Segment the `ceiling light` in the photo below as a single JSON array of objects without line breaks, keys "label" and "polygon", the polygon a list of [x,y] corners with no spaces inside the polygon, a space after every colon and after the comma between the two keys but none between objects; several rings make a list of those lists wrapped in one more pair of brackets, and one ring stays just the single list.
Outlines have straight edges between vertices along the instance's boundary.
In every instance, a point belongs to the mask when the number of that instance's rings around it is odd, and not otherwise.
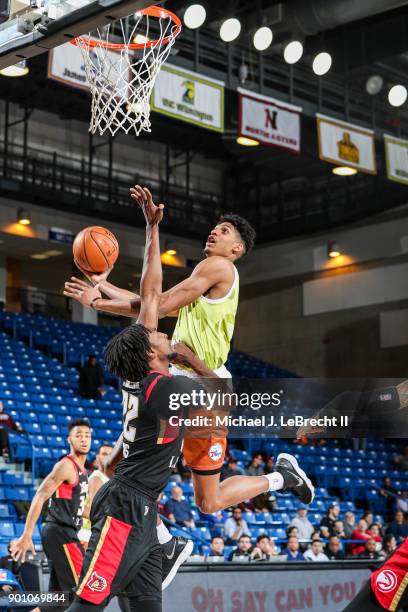
[{"label": "ceiling light", "polygon": [[241,30],[241,24],[239,20],[235,18],[229,18],[223,22],[220,28],[220,35],[221,39],[225,42],[231,42],[236,39],[239,35]]},{"label": "ceiling light", "polygon": [[166,242],[165,244],[165,248],[164,253],[167,255],[171,256],[175,256],[177,253],[177,249],[175,244],[171,242]]},{"label": "ceiling light", "polygon": [[263,51],[267,49],[271,45],[273,38],[273,33],[271,29],[267,26],[263,26],[258,29],[255,33],[253,37],[253,43],[255,48],[259,51]]},{"label": "ceiling light", "polygon": [[48,250],[50,251],[45,251],[41,253],[33,254],[30,256],[32,259],[39,260],[45,260],[52,257],[62,255],[63,253],[62,251],[54,250]]},{"label": "ceiling light", "polygon": [[26,226],[31,224],[31,216],[27,211],[22,209],[18,209],[17,217],[17,221],[20,225],[24,225]]},{"label": "ceiling light", "polygon": [[337,166],[339,167],[335,167],[332,169],[332,173],[338,176],[351,176],[357,174],[357,169],[351,167],[345,166]]},{"label": "ceiling light", "polygon": [[388,94],[388,100],[390,104],[395,107],[398,107],[404,104],[407,99],[408,93],[406,87],[402,85],[394,85],[390,90]]},{"label": "ceiling light", "polygon": [[328,244],[328,257],[332,258],[332,259],[340,256],[341,254],[338,243],[334,242]]},{"label": "ceiling light", "polygon": [[382,90],[384,81],[383,82],[383,78],[379,75],[372,75],[366,82],[366,90],[369,95],[377,95]]},{"label": "ceiling light", "polygon": [[303,44],[299,41],[292,41],[285,46],[284,53],[284,57],[285,61],[289,64],[294,64],[300,60],[303,54]]},{"label": "ceiling light", "polygon": [[259,141],[248,137],[243,136],[239,136],[236,140],[237,143],[243,146],[248,146],[248,147],[261,145]]},{"label": "ceiling light", "polygon": [[206,18],[206,11],[203,5],[197,4],[193,4],[188,7],[185,12],[183,17],[184,23],[188,28],[192,29],[196,29],[203,25]]},{"label": "ceiling light", "polygon": [[321,76],[325,74],[330,70],[332,63],[332,59],[330,54],[326,52],[322,52],[315,56],[313,63],[313,70],[316,75]]},{"label": "ceiling light", "polygon": [[146,44],[148,41],[149,43],[149,38],[143,34],[139,33],[133,38],[133,43],[136,44]]},{"label": "ceiling light", "polygon": [[15,64],[7,67],[0,70],[0,75],[8,77],[18,77],[25,76],[29,71],[25,59]]}]

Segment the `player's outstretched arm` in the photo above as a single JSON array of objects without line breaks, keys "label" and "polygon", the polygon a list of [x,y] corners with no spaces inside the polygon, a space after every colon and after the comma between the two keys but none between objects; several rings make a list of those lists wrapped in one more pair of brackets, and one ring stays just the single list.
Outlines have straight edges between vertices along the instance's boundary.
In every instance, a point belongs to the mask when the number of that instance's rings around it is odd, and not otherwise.
[{"label": "player's outstretched arm", "polygon": [[123,434],[121,433],[116,442],[112,452],[106,460],[103,469],[104,473],[110,478],[114,475],[117,464],[123,459]]},{"label": "player's outstretched arm", "polygon": [[31,503],[29,511],[26,520],[24,531],[21,537],[13,541],[10,546],[11,554],[14,560],[24,562],[27,551],[35,552],[35,548],[32,539],[32,535],[36,524],[40,516],[44,504],[64,481],[75,480],[75,471],[72,462],[63,460],[57,463],[50,474],[43,481],[37,491]]}]

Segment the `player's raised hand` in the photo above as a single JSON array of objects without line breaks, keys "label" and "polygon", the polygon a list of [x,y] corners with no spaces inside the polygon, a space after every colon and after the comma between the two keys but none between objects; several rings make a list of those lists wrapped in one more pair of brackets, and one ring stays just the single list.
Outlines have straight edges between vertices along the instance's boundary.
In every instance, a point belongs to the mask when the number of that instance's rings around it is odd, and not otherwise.
[{"label": "player's raised hand", "polygon": [[113,268],[113,266],[104,272],[99,274],[88,271],[83,268],[75,261],[75,264],[77,267],[84,275],[94,286],[107,280],[107,278],[111,272]]},{"label": "player's raised hand", "polygon": [[181,342],[172,345],[172,351],[174,351],[171,356],[170,359],[172,363],[180,365],[189,366],[193,362],[196,357],[195,353],[186,345]]},{"label": "player's raised hand", "polygon": [[136,185],[130,189],[130,193],[133,200],[136,201],[142,210],[146,220],[146,223],[150,226],[158,225],[161,221],[163,217],[164,204],[155,205],[151,193],[148,188],[143,188],[138,185]]},{"label": "player's raised hand", "polygon": [[99,290],[98,286],[91,286],[83,281],[75,277],[72,277],[71,280],[65,283],[64,290],[63,294],[67,297],[74,299],[80,303],[85,306],[91,307],[94,300],[98,298],[102,298],[101,292]]},{"label": "player's raised hand", "polygon": [[20,561],[24,564],[26,557],[26,553],[29,551],[35,554],[35,547],[31,537],[23,534],[20,538],[10,541],[10,552],[12,557],[14,561]]}]

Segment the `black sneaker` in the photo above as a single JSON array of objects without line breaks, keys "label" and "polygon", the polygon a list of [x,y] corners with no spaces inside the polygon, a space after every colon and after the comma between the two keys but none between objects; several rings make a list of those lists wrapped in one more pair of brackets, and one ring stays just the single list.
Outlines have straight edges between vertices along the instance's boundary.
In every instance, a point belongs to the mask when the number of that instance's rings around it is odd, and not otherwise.
[{"label": "black sneaker", "polygon": [[299,466],[295,457],[289,454],[282,453],[278,455],[275,467],[276,471],[280,473],[283,477],[284,483],[284,487],[281,492],[289,491],[299,498],[302,503],[309,504],[313,501],[315,493],[314,487],[304,471]]},{"label": "black sneaker", "polygon": [[193,550],[193,540],[188,540],[182,537],[173,537],[171,540],[162,546],[162,591],[167,588],[174,578],[179,568],[187,559],[191,554]]}]

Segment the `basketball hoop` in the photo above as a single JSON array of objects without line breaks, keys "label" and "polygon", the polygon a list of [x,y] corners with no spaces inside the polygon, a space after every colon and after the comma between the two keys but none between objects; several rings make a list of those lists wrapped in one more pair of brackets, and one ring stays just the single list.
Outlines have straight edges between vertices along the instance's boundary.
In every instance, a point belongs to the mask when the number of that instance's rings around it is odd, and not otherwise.
[{"label": "basketball hoop", "polygon": [[[143,131],[151,132],[150,113],[150,98],[155,81],[161,66],[166,60],[181,28],[181,20],[173,13],[163,8],[153,6],[142,10],[131,16],[99,28],[95,32],[72,39],[71,44],[78,46],[81,50],[84,61],[86,77],[92,93],[91,119],[89,130],[93,135],[98,131],[101,135],[108,129],[113,136],[119,129],[127,133],[134,128],[136,135]],[[151,32],[157,31],[156,22],[159,28],[158,34],[151,39]]]}]

